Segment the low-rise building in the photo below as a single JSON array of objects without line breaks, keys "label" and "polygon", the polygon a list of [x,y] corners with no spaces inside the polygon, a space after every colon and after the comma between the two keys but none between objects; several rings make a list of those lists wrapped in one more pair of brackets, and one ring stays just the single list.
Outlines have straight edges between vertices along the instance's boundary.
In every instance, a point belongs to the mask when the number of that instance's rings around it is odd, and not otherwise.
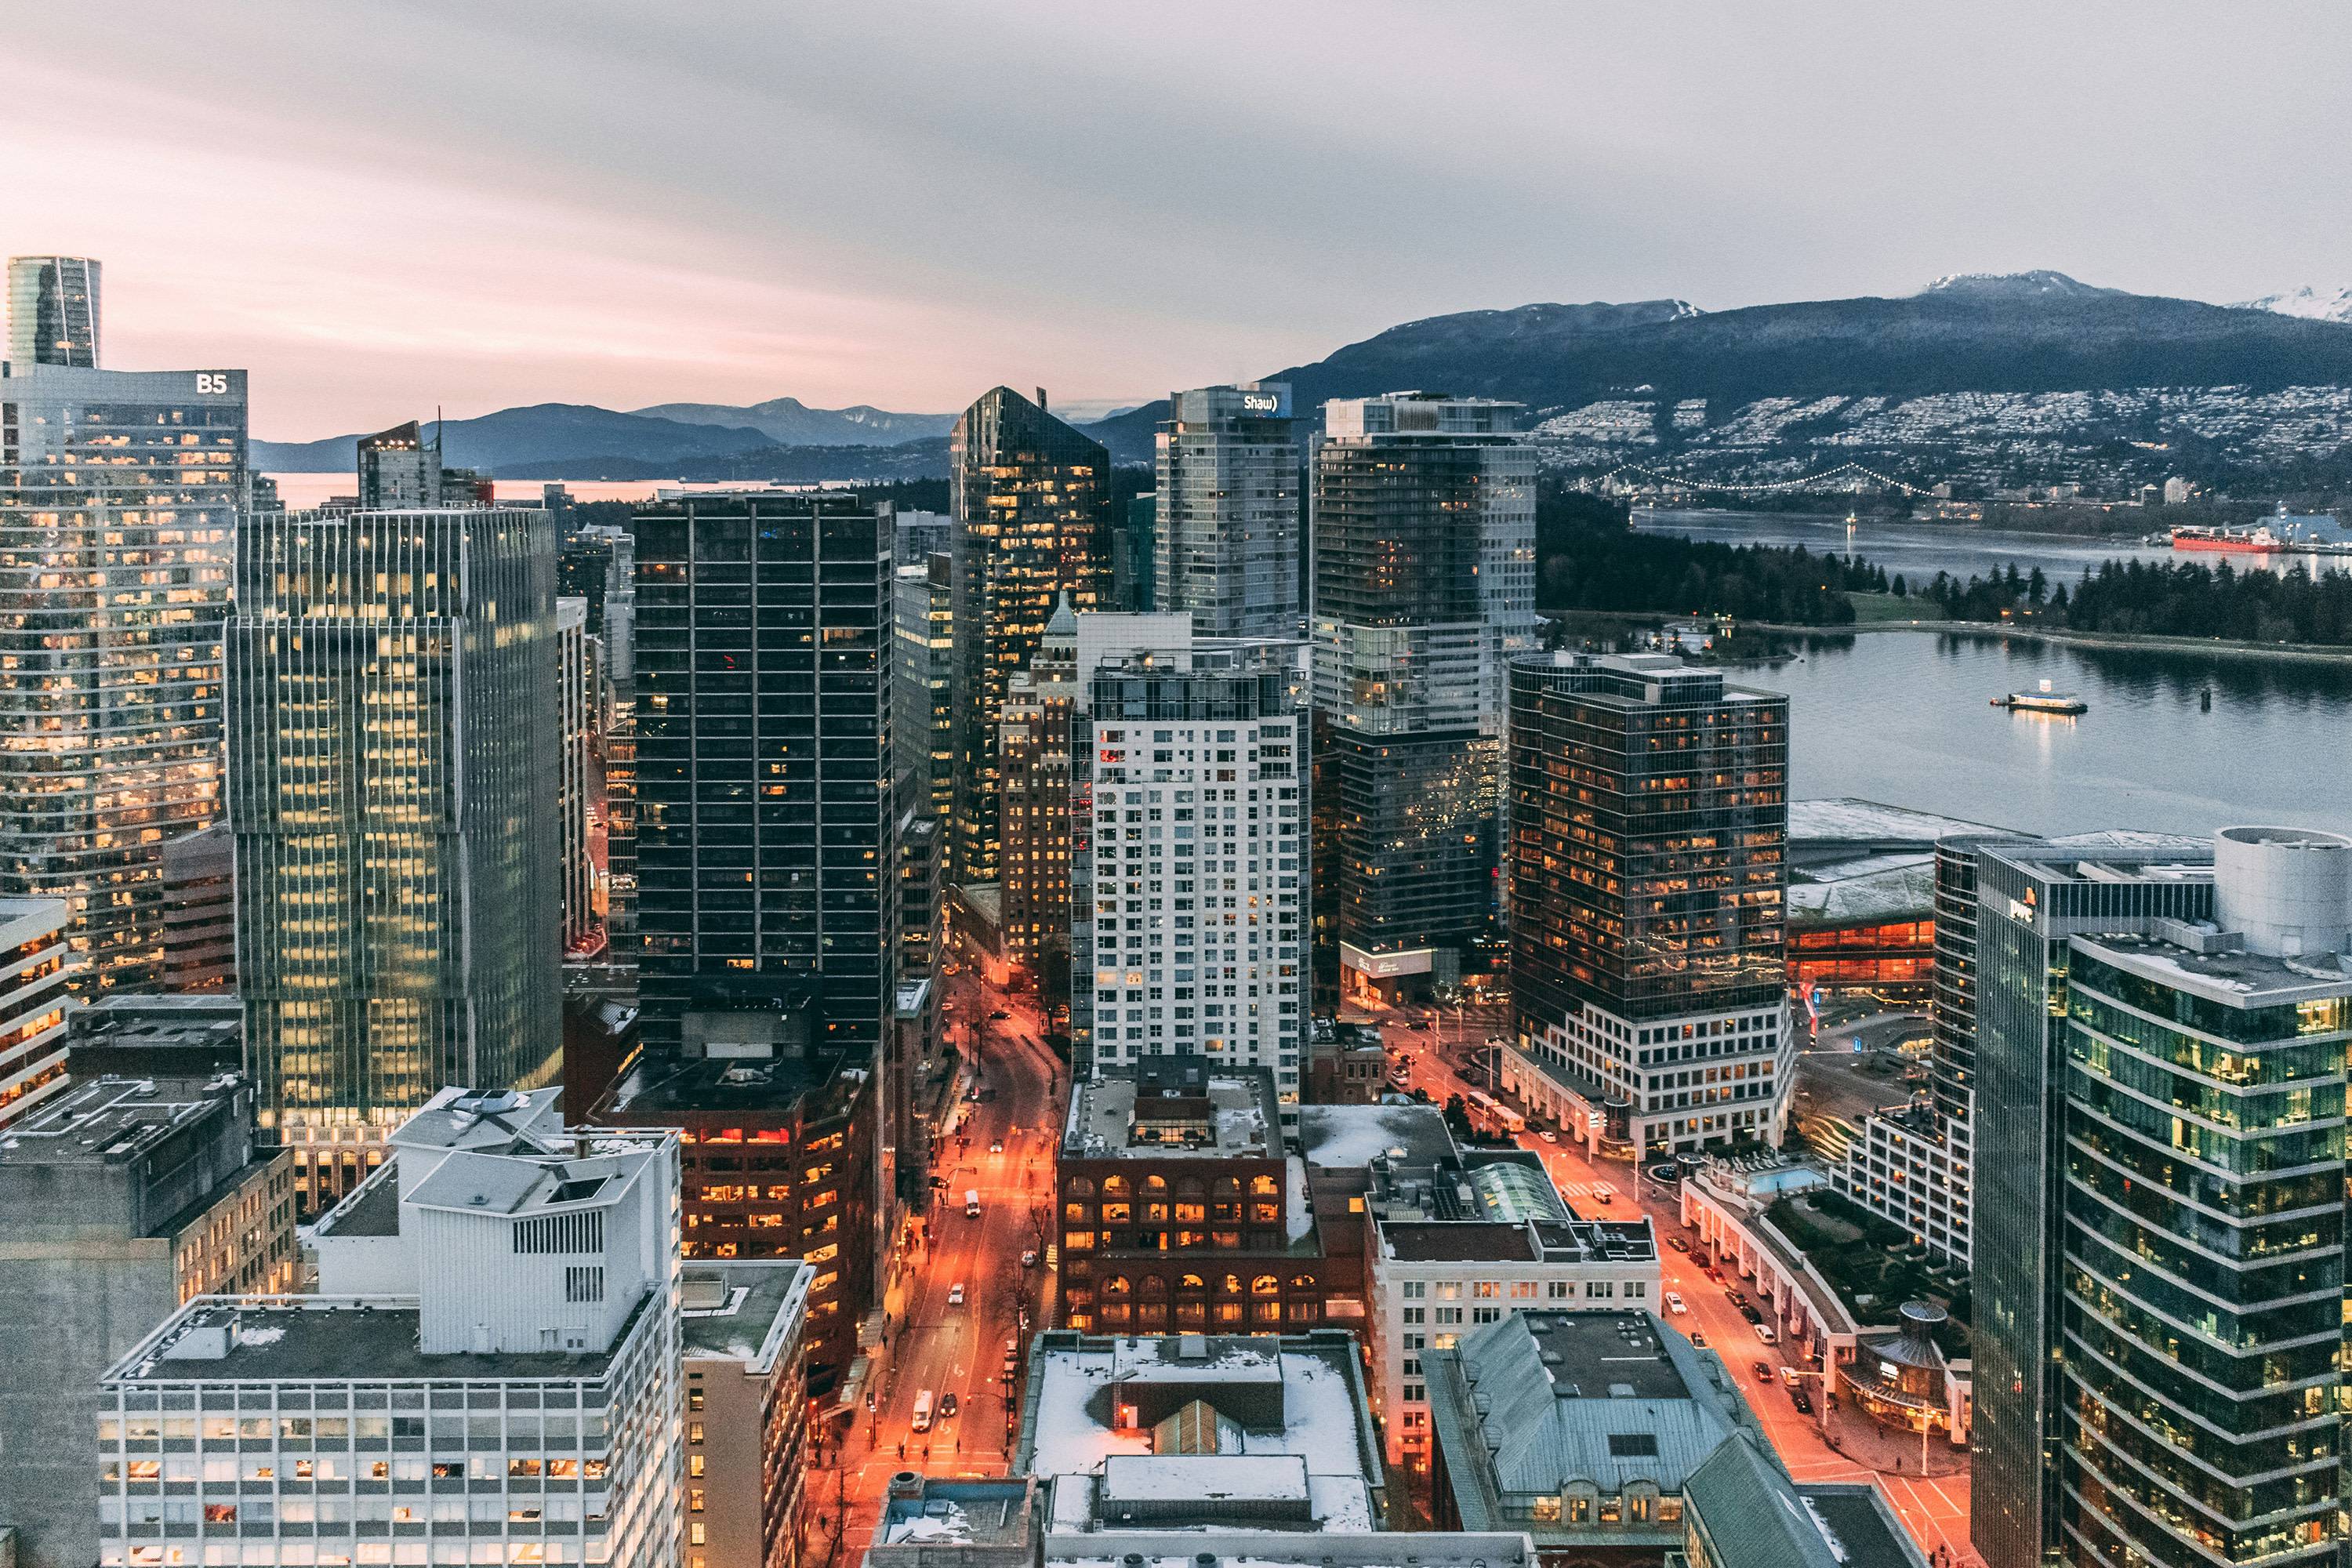
[{"label": "low-rise building", "polygon": [[1665,1555],[1666,1568],[1927,1568],[1927,1560],[1883,1492],[1873,1483],[1794,1483],[1767,1445],[1744,1431],[1725,1441],[1692,1473],[1685,1486],[1683,1547]]},{"label": "low-rise building", "polygon": [[1515,1312],[1423,1357],[1431,1394],[1433,1518],[1440,1529],[1527,1529],[1548,1568],[1576,1563],[1625,1568],[1659,1563],[1684,1544],[1686,1489],[1720,1447],[1744,1434],[1761,1445],[1769,1440],[1719,1355],[1697,1347],[1647,1310]]},{"label": "low-rise building", "polygon": [[1386,1511],[1385,1481],[1353,1336],[1340,1330],[1286,1335],[1095,1337],[1064,1331],[1041,1333],[1033,1346],[1013,1469],[1048,1489],[1047,1533],[1223,1528],[1242,1520],[1265,1529],[1357,1533],[1381,1529]]},{"label": "low-rise building", "polygon": [[320,1295],[200,1296],[172,1315],[100,1375],[95,1462],[100,1568],[193,1568],[200,1563],[310,1565],[473,1561],[518,1563],[675,1564],[684,1468],[677,1305],[677,1142],[675,1134],[567,1134],[553,1115],[560,1090],[488,1094],[445,1089],[392,1134],[393,1159],[321,1221]]},{"label": "low-rise building", "polygon": [[810,1411],[801,1344],[814,1267],[797,1259],[697,1264],[685,1268],[680,1289],[686,1468],[677,1568],[795,1568],[802,1559],[798,1526],[805,1475]]},{"label": "low-rise building", "polygon": [[1034,1568],[1037,1553],[1036,1482],[1027,1478],[965,1479],[932,1478],[906,1470],[891,1477],[888,1498],[865,1557],[865,1568]]},{"label": "low-rise building", "polygon": [[184,1302],[211,1293],[271,1292],[293,1289],[298,1265],[289,1156],[256,1142],[254,1088],[239,1074],[79,1079],[10,1124],[0,1141],[0,1515],[17,1528],[17,1562],[28,1568],[85,1568],[100,1558],[99,1521],[90,1505],[100,1457],[92,1440],[100,1373]]},{"label": "low-rise building", "polygon": [[1651,1310],[1658,1301],[1660,1273],[1656,1242],[1646,1215],[1606,1222],[1579,1218],[1559,1196],[1538,1156],[1523,1151],[1457,1151],[1425,1138],[1370,1159],[1365,1198],[1368,1299],[1365,1333],[1376,1414],[1381,1417],[1390,1462],[1421,1468],[1430,1463],[1431,1388],[1426,1373],[1426,1352],[1454,1347],[1464,1334],[1524,1310]]},{"label": "low-rise building", "polygon": [[1387,1055],[1380,1027],[1317,1017],[1310,1024],[1306,1100],[1311,1104],[1363,1106],[1378,1103],[1389,1090]]}]

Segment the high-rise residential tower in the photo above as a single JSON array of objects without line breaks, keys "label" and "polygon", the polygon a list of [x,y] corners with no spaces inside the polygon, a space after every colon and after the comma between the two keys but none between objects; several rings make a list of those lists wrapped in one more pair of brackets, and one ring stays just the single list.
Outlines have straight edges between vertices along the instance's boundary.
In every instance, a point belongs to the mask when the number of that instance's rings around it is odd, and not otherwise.
[{"label": "high-rise residential tower", "polygon": [[6,357],[13,375],[23,376],[37,365],[91,369],[99,367],[101,264],[94,258],[54,256],[12,257],[8,264],[8,330]]},{"label": "high-rise residential tower", "polygon": [[[88,342],[78,335],[68,258],[19,258],[11,268],[11,342],[29,333],[62,331],[64,363],[17,360],[0,387],[0,731],[5,732],[6,765],[0,768],[0,898],[64,898],[70,907],[69,942],[86,963],[76,984],[88,991],[154,984],[163,967],[162,845],[206,826],[220,816],[221,640],[236,516],[247,500],[246,373],[238,370],[128,373],[95,369],[96,264],[89,264]],[[41,325],[53,295],[70,307],[64,328]]]},{"label": "high-rise residential tower", "polygon": [[1002,385],[984,395],[960,416],[950,438],[950,499],[953,525],[956,746],[950,877],[956,883],[993,882],[999,874],[999,772],[995,751],[1008,678],[1027,665],[1064,591],[1079,615],[1100,608],[1111,589],[1109,462],[1106,448]]},{"label": "high-rise residential tower", "polygon": [[1068,963],[1070,847],[1069,795],[1072,759],[1071,720],[1078,702],[1076,673],[1076,618],[1065,595],[1030,666],[1010,677],[999,737],[1001,846],[1001,924],[1006,958],[1034,974],[1048,1005],[1059,999]]},{"label": "high-rise residential tower", "polygon": [[635,521],[639,584],[637,771],[640,983],[648,1052],[680,1050],[686,1017],[714,985],[730,989],[751,974],[809,978],[821,989],[821,1051],[862,1065],[875,1058],[894,1005],[897,857],[891,745],[892,542],[889,519],[841,500],[737,492],[699,496],[646,508]]},{"label": "high-rise residential tower", "polygon": [[1538,646],[1534,605],[1534,449],[1513,429],[1521,405],[1405,393],[1327,404],[1327,437],[1316,451],[1313,478],[1315,762],[1321,785],[1318,845],[1328,917],[1341,984],[1358,994],[1394,994],[1449,981],[1461,972],[1464,953],[1494,936],[1500,816],[1499,753],[1507,721],[1507,663]]},{"label": "high-rise residential tower", "polygon": [[1300,492],[1302,456],[1292,416],[1290,385],[1251,383],[1171,394],[1171,416],[1157,434],[1157,510],[1150,597],[1130,608],[1189,612],[1200,636],[1297,637],[1299,628],[1297,569],[1304,508]]},{"label": "high-rise residential tower", "polygon": [[595,869],[592,850],[593,784],[590,779],[598,675],[586,626],[586,602],[582,598],[560,597],[555,601],[558,649],[555,689],[551,694],[558,740],[558,791],[556,801],[562,900],[562,942],[567,952],[590,946],[598,934]]},{"label": "high-rise residential tower", "polygon": [[944,823],[954,805],[954,749],[958,735],[952,697],[955,659],[952,559],[946,553],[933,553],[919,563],[898,565],[893,574],[893,761],[903,805]]},{"label": "high-rise residential tower", "polygon": [[1660,655],[1595,657],[1565,652],[1521,658],[1510,666],[1509,764],[1515,1040],[1506,1054],[1505,1079],[1558,1114],[1564,1130],[1596,1148],[1644,1156],[1781,1138],[1795,1058],[1784,981],[1788,739],[1788,698],[1725,682],[1722,673]]},{"label": "high-rise residential tower", "polygon": [[546,512],[538,509],[273,513],[253,519],[237,540],[237,606],[227,635],[229,818],[236,841],[237,954],[247,1054],[259,1089],[261,1122],[296,1150],[298,1195],[306,1213],[322,1212],[381,1156],[381,1138],[451,1080],[494,1088],[545,1084],[560,1067],[557,657],[552,543]]},{"label": "high-rise residential tower", "polygon": [[[1086,705],[1072,720],[1070,994],[1074,1072],[1083,1077],[1149,1057],[1193,1055],[1272,1070],[1280,1100],[1298,1100],[1307,999],[1303,978],[1314,889],[1304,846],[1312,817],[1308,771],[1299,763],[1307,717],[1297,642],[1249,639],[1191,639],[1181,635],[1169,644],[1118,645],[1081,662]],[[1150,623],[1156,616],[1080,617],[1079,647],[1089,647],[1087,621]]]}]

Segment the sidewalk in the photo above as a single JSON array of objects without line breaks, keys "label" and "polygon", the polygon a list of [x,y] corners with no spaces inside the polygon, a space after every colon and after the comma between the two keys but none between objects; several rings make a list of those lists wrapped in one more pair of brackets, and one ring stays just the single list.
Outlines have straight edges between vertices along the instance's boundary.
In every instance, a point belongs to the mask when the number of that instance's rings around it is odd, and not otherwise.
[{"label": "sidewalk", "polygon": [[[1850,1400],[1841,1395],[1827,1412],[1825,1438],[1830,1447],[1841,1456],[1882,1475],[1921,1479],[1922,1446],[1918,1432],[1885,1428],[1854,1408]],[[1969,1454],[1966,1446],[1955,1447],[1943,1433],[1934,1433],[1927,1439],[1927,1479],[1969,1473]]]}]

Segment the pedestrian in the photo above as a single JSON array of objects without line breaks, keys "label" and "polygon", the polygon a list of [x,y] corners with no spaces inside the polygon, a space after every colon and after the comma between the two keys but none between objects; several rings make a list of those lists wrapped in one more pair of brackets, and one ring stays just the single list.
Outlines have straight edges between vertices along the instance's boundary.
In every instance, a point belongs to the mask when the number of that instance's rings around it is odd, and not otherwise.
[{"label": "pedestrian", "polygon": [[898,1457],[903,1462],[906,1458],[906,1444],[904,1440],[900,1440],[898,1444]]}]

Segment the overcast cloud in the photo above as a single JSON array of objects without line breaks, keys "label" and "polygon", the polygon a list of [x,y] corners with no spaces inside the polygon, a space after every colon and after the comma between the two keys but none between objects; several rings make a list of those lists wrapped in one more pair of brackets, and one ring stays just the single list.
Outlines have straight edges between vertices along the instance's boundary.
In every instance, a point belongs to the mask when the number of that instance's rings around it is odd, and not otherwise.
[{"label": "overcast cloud", "polygon": [[96,255],[106,263],[106,361],[114,367],[248,366],[257,436],[310,439],[446,406],[457,417],[526,402],[761,401],[951,410],[996,382],[1051,387],[1057,400],[1139,398],[1308,361],[1403,320],[1534,301],[1684,297],[1704,308],[1913,289],[1939,273],[2053,267],[2095,283],[2218,301],[2352,279],[2350,15],[2341,5],[1321,5],[526,4],[115,4],[11,8],[6,250]]}]

